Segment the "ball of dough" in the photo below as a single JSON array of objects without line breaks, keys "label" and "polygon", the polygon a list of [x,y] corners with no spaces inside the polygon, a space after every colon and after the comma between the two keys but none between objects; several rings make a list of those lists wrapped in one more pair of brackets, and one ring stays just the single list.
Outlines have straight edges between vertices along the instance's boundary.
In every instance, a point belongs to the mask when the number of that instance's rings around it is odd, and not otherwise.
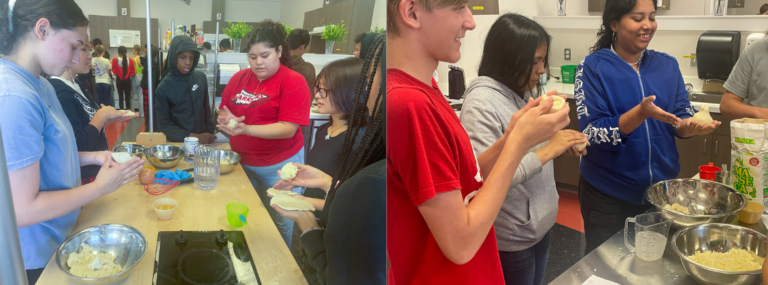
[{"label": "ball of dough", "polygon": [[283,209],[287,210],[310,211],[316,211],[313,205],[307,201],[299,198],[294,197],[293,195],[283,194],[279,194],[271,198],[270,205],[276,205]]},{"label": "ball of dough", "polygon": [[131,160],[132,158],[132,156],[128,153],[122,152],[118,152],[116,153],[112,153],[112,156],[115,161],[120,164],[122,164]]},{"label": "ball of dough", "polygon": [[703,105],[697,113],[693,115],[693,122],[700,124],[704,124],[707,125],[712,124],[713,120],[709,112],[709,107],[705,105]]},{"label": "ball of dough", "polygon": [[552,98],[554,101],[552,108],[547,112],[547,114],[551,114],[556,112],[560,110],[565,106],[566,102],[562,97],[556,95],[552,96],[546,95],[542,95],[542,101],[540,102],[543,102],[549,98]]},{"label": "ball of dough", "polygon": [[233,128],[235,128],[237,125],[238,124],[236,120],[232,119],[230,119],[228,125],[228,127]]},{"label": "ball of dough", "polygon": [[135,115],[135,112],[129,111],[124,115],[122,116],[126,117]]},{"label": "ball of dough", "polygon": [[298,168],[291,163],[287,163],[282,167],[281,172],[281,178],[284,179],[292,179],[296,177],[298,170]]},{"label": "ball of dough", "polygon": [[574,146],[578,149],[582,149],[586,148],[587,144],[586,142],[578,144],[577,144]]},{"label": "ball of dough", "polygon": [[274,197],[280,194],[292,195],[296,195],[298,194],[290,191],[280,190],[278,190],[273,188],[269,188],[266,192]]}]

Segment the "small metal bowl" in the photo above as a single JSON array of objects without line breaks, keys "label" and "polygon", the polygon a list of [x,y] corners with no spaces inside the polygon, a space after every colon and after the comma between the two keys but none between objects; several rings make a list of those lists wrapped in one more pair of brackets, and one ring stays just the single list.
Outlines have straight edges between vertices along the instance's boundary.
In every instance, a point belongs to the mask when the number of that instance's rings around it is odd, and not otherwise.
[{"label": "small metal bowl", "polygon": [[220,154],[220,174],[225,174],[230,172],[234,170],[238,164],[241,158],[239,154],[229,150],[219,150]]},{"label": "small metal bowl", "polygon": [[137,144],[124,144],[126,145],[121,145],[115,146],[112,150],[112,152],[123,152],[128,153],[133,157],[131,158],[136,158],[143,159],[144,157],[144,153],[145,148],[143,145]]},{"label": "small metal bowl", "polygon": [[186,152],[182,147],[173,145],[157,145],[146,148],[144,151],[144,155],[146,159],[151,164],[157,168],[166,169],[176,167],[183,158]]},{"label": "small metal bowl", "polygon": [[[133,268],[139,263],[146,253],[147,247],[147,243],[145,237],[136,229],[129,226],[118,224],[104,224],[87,228],[67,238],[56,252],[56,261],[58,268],[75,281],[85,284],[110,284],[119,282],[128,276]],[[69,272],[70,268],[67,264],[67,260],[71,254],[80,251],[83,243],[88,245],[100,253],[108,253],[115,256],[114,263],[122,267],[122,271],[114,275],[101,278],[86,278],[73,275]]]},{"label": "small metal bowl", "polygon": [[[658,182],[647,189],[646,198],[667,218],[674,218],[672,229],[680,229],[685,227],[707,223],[729,223],[736,217],[737,213],[743,210],[747,206],[747,201],[744,196],[734,189],[724,184],[713,181],[696,179],[672,179]],[[689,209],[690,215],[666,209],[665,206],[673,204],[677,203]]]},{"label": "small metal bowl", "polygon": [[678,231],[673,236],[670,243],[673,250],[680,257],[682,264],[688,275],[700,284],[710,285],[731,284],[735,285],[748,284],[757,284],[761,280],[762,270],[746,271],[724,271],[705,266],[692,261],[689,257],[698,252],[727,252],[733,248],[751,251],[761,257],[766,257],[766,236],[754,230],[736,225],[716,223],[708,223],[689,227]]}]

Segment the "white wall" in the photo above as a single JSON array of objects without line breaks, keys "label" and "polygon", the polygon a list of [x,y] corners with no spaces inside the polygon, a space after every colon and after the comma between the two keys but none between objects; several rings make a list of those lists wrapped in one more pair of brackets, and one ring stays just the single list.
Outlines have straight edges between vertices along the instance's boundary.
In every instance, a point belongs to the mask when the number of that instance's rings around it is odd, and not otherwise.
[{"label": "white wall", "polygon": [[[732,9],[728,9],[727,14],[730,15],[757,15],[761,6],[766,3],[768,3],[768,1],[762,0],[745,0],[744,8]],[[765,28],[768,29],[768,27]]]},{"label": "white wall", "polygon": [[374,7],[373,15],[370,30],[375,30],[376,27],[386,29],[386,18],[387,14],[386,12],[387,6],[386,0],[375,0]]},{"label": "white wall", "polygon": [[[225,17],[227,21],[257,22],[269,19],[276,21],[281,21],[281,11],[282,1],[266,1],[260,0],[256,1],[228,0],[225,7]],[[210,18],[210,4],[207,19]]]},{"label": "white wall", "polygon": [[304,21],[304,13],[313,10],[317,9],[322,8],[323,4],[323,0],[283,0],[279,15],[282,20],[282,22],[295,28],[302,28]]}]

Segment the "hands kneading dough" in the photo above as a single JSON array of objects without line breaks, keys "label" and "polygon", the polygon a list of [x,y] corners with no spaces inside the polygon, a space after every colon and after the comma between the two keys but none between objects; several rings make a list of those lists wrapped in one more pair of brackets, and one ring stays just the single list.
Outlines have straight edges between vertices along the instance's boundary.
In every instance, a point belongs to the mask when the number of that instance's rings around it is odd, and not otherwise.
[{"label": "hands kneading dough", "polygon": [[292,179],[296,177],[298,170],[298,168],[291,163],[286,163],[282,168],[280,173],[282,179]]},{"label": "hands kneading dough", "polygon": [[129,153],[121,152],[116,152],[118,153],[113,153],[111,154],[113,158],[117,163],[122,164],[131,160],[133,158],[132,157]]},{"label": "hands kneading dough", "polygon": [[709,112],[709,107],[705,105],[701,106],[700,110],[695,114],[694,114],[692,119],[695,123],[707,125],[712,124],[713,120]]},{"label": "hands kneading dough", "polygon": [[297,195],[298,194],[290,191],[280,190],[278,190],[273,188],[269,188],[267,191],[267,193],[273,196],[276,196],[280,194],[295,195]]},{"label": "hands kneading dough", "polygon": [[547,114],[551,114],[556,112],[560,110],[565,106],[566,102],[562,97],[556,95],[550,96],[546,94],[542,95],[542,101],[540,102],[543,102],[549,98],[551,98],[555,101],[552,107],[547,113]]},{"label": "hands kneading dough", "polygon": [[281,208],[285,210],[310,211],[316,211],[313,205],[307,201],[299,198],[294,197],[293,195],[285,194],[276,194],[271,200],[270,205],[276,205]]}]

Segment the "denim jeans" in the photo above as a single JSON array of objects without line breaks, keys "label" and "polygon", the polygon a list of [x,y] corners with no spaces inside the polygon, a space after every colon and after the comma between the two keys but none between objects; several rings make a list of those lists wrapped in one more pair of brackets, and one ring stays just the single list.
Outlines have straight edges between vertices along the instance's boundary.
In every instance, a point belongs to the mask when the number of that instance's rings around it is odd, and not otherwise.
[{"label": "denim jeans", "polygon": [[506,284],[533,285],[541,285],[543,280],[547,263],[550,246],[550,238],[551,232],[548,232],[537,244],[525,250],[514,252],[499,251],[502,269]]},{"label": "denim jeans", "polygon": [[112,88],[110,84],[104,83],[97,83],[96,85],[98,97],[99,104],[102,104],[106,106],[115,106],[115,101],[113,96],[112,95]]},{"label": "denim jeans", "polygon": [[[280,178],[277,173],[284,165],[290,162],[300,164],[304,164],[304,147],[300,151],[288,159],[280,163],[274,165],[262,167],[255,167],[243,165],[245,171],[252,184],[271,217],[281,235],[290,250],[291,244],[291,238],[293,229],[294,221],[285,218],[270,206],[270,199],[265,192],[280,180]],[[292,190],[293,193],[303,194],[305,188],[297,187]]]}]

